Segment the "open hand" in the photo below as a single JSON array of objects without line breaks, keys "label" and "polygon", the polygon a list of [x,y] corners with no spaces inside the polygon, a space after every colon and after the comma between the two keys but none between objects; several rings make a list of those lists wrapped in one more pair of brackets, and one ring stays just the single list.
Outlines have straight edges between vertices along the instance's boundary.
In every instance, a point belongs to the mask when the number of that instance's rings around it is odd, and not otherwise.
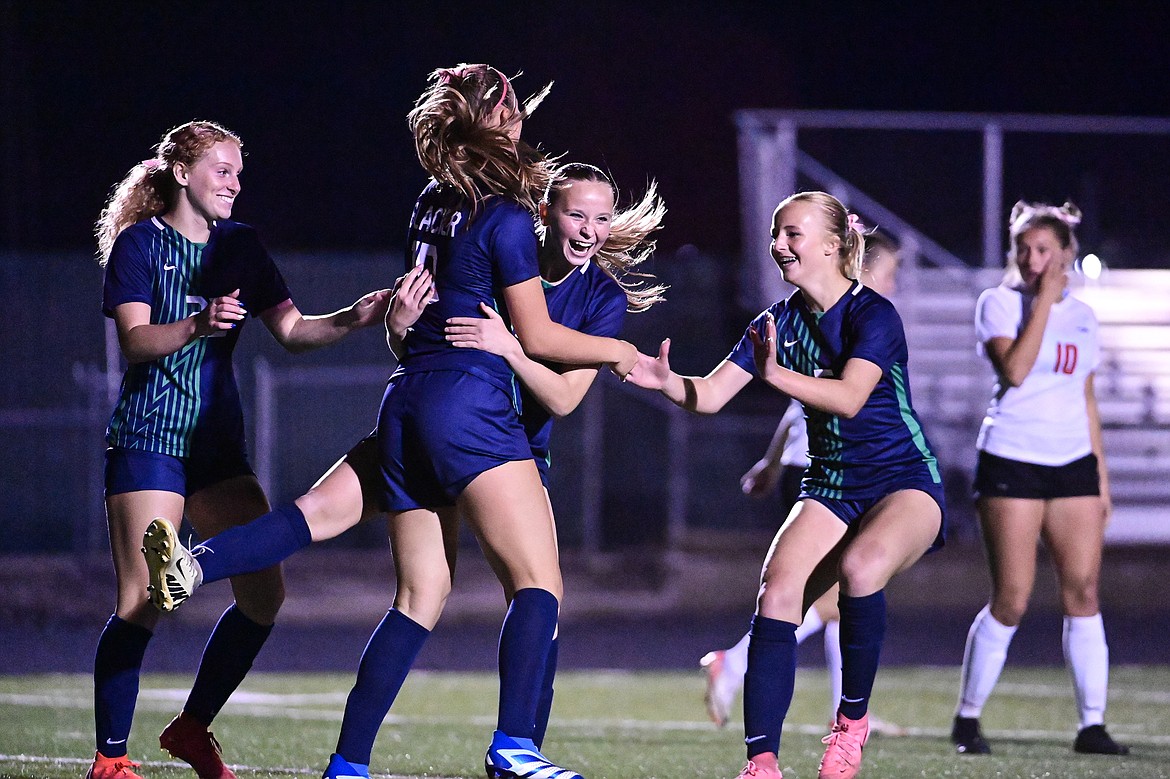
[{"label": "open hand", "polygon": [[351,307],[354,328],[363,328],[381,322],[385,318],[393,293],[392,289],[383,289],[368,293],[355,302]]},{"label": "open hand", "polygon": [[765,315],[762,333],[754,327],[749,328],[749,337],[753,345],[753,353],[757,374],[761,377],[765,377],[773,366],[777,366],[776,328],[774,318],[770,312]]},{"label": "open hand", "polygon": [[671,374],[669,359],[670,339],[666,338],[661,344],[657,357],[652,357],[639,353],[634,368],[623,378],[627,382],[646,389],[655,390],[661,390]]},{"label": "open hand", "polygon": [[517,350],[522,351],[519,342],[508,329],[499,314],[488,304],[481,302],[480,309],[486,318],[462,317],[454,317],[448,320],[445,329],[445,337],[448,342],[457,347],[466,348],[474,348],[505,357]]}]

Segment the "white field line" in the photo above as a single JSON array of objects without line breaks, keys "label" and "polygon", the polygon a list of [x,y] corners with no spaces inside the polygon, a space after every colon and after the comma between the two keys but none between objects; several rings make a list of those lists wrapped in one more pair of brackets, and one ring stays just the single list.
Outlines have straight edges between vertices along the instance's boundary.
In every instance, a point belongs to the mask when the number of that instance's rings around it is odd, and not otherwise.
[{"label": "white field line", "polygon": [[[228,714],[265,719],[340,722],[345,695],[340,693],[296,694],[253,693],[238,691],[226,707]],[[623,732],[637,731],[650,732],[699,732],[711,730],[712,725],[704,720],[662,721],[616,718],[577,718],[557,717],[557,727],[604,736],[612,731]],[[28,694],[0,694],[0,703],[17,706],[87,709],[93,705],[90,697],[61,692],[38,695]],[[412,725],[439,725],[470,724],[490,729],[496,723],[493,716],[403,716],[391,714],[384,719],[385,724]],[[143,690],[141,710],[170,711],[175,701],[186,700],[187,690]],[[988,737],[1064,742],[1070,737],[1067,731],[1026,730],[985,730]],[[1124,728],[1113,728],[1132,744],[1170,746],[1170,735],[1128,733]],[[908,736],[943,740],[949,737],[949,728],[925,728],[909,727]],[[784,731],[816,736],[825,735],[825,725],[788,722]],[[321,704],[336,703],[335,707],[327,710],[314,708],[288,708],[294,700]]]},{"label": "white field line", "polygon": [[[0,754],[0,762],[9,762],[28,765],[70,766],[87,767],[92,762],[91,758],[54,757],[23,755],[12,755]],[[268,774],[281,774],[311,776],[319,776],[322,771],[318,768],[295,768],[264,766],[260,767],[241,764],[229,764],[232,769]],[[150,767],[165,767],[190,770],[190,765],[184,762],[169,761],[150,761]],[[413,775],[388,774],[371,772],[371,777],[379,777],[379,779],[418,779]],[[436,775],[433,779],[445,779]]]},{"label": "white field line", "polygon": [[[1072,698],[1074,694],[1071,684],[1061,685],[1014,683],[1005,683],[996,684],[994,695],[999,696],[1008,695],[1023,698],[1062,700]],[[1159,705],[1170,705],[1170,690],[1135,689],[1112,687],[1109,691],[1110,700],[1123,700],[1128,703]],[[914,685],[918,692],[924,691],[953,693],[957,692],[957,687],[953,685],[932,684],[915,680]],[[878,696],[891,694],[891,690],[879,691]]]}]

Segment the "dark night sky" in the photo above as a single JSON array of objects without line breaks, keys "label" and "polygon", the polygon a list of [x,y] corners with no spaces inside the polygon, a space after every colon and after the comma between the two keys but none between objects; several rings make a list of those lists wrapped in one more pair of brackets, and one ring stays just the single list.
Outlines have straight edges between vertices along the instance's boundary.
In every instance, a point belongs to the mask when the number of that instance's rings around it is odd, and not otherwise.
[{"label": "dark night sky", "polygon": [[[937,3],[935,10],[900,11],[897,3],[726,2],[446,3],[58,2],[0,0],[0,125],[3,171],[0,192],[0,249],[88,249],[90,227],[110,187],[173,125],[194,117],[217,119],[241,134],[249,154],[236,218],[255,224],[273,248],[381,250],[401,244],[410,205],[423,180],[403,120],[431,68],[484,60],[508,72],[525,71],[517,89],[527,95],[551,79],[555,89],[525,129],[526,137],[550,150],[607,167],[627,190],[656,177],[671,212],[660,244],[667,249],[690,243],[713,252],[735,250],[740,242],[733,110],[750,107],[981,111],[1170,116],[1168,10],[1158,3]],[[946,245],[961,249],[978,242],[978,140],[972,136],[919,139],[822,133],[803,138],[815,155],[902,211]],[[1087,197],[1098,205],[1103,230],[1131,234],[1165,213],[1169,139],[1104,144],[1100,139],[1009,139],[1006,199]]]}]

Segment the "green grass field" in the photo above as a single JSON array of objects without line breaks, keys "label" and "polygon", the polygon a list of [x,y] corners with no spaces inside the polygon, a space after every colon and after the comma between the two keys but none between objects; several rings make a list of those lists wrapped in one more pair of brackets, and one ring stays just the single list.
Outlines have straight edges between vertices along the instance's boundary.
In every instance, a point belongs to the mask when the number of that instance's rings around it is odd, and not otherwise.
[{"label": "green grass field", "polygon": [[[1170,667],[1120,667],[1112,670],[1109,727],[1117,739],[1132,746],[1130,757],[1075,756],[1070,747],[1076,726],[1070,682],[1063,669],[1007,669],[984,715],[984,727],[995,753],[989,757],[955,756],[947,739],[959,672],[953,668],[883,669],[878,678],[873,711],[910,728],[909,738],[873,737],[867,747],[862,779],[887,777],[1006,778],[1014,777],[1170,779]],[[592,779],[733,778],[743,762],[742,731],[737,717],[721,732],[709,723],[701,703],[703,678],[697,673],[564,672],[557,679],[557,697],[545,749],[550,758]],[[214,729],[239,777],[319,776],[335,743],[350,676],[334,674],[251,675],[217,719]],[[482,758],[495,716],[496,680],[491,674],[417,673],[411,676],[378,738],[371,768],[374,775],[412,777],[482,777]],[[0,676],[0,777],[81,777],[93,752],[90,678],[77,675]],[[158,675],[144,678],[130,750],[147,779],[194,778],[189,768],[155,749],[157,735],[182,704],[190,678]],[[802,671],[780,751],[785,779],[815,778],[826,716],[824,672]]]}]

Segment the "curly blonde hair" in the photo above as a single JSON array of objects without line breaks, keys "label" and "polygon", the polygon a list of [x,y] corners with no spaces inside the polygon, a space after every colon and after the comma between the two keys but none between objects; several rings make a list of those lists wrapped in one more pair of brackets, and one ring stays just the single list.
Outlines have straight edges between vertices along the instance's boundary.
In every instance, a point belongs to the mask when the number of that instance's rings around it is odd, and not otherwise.
[{"label": "curly blonde hair", "polygon": [[218,142],[232,141],[242,149],[243,144],[239,136],[215,122],[195,120],[170,129],[155,147],[155,156],[136,164],[113,190],[95,225],[95,235],[98,247],[97,256],[99,264],[103,266],[107,263],[115,240],[122,230],[143,219],[165,213],[173,206],[178,186],[173,173],[175,164],[194,165]]},{"label": "curly blonde hair", "polygon": [[[651,283],[655,277],[651,274],[634,271],[635,267],[651,257],[657,242],[648,236],[661,228],[666,211],[665,205],[657,193],[656,183],[651,181],[643,197],[636,203],[627,208],[615,211],[611,220],[609,237],[599,249],[594,259],[600,268],[621,287],[627,298],[627,311],[634,313],[641,312],[664,300],[668,285]],[[542,196],[541,203],[547,206],[555,202],[560,193],[577,181],[590,181],[607,184],[613,193],[615,205],[618,199],[618,190],[610,177],[601,169],[585,163],[568,163],[555,169],[550,182]],[[537,229],[538,235],[543,241],[547,228],[540,224]]]},{"label": "curly blonde hair", "polygon": [[807,202],[817,207],[823,216],[826,230],[839,239],[838,261],[841,273],[847,278],[856,279],[860,276],[865,250],[865,240],[864,227],[835,196],[820,191],[811,191],[793,194],[781,202],[774,211],[773,224],[776,215],[784,206],[794,202]]},{"label": "curly blonde hair", "polygon": [[1009,246],[1006,258],[1004,282],[1011,286],[1016,286],[1022,283],[1018,262],[1018,241],[1021,235],[1035,228],[1049,228],[1058,240],[1062,248],[1071,249],[1074,256],[1079,252],[1079,245],[1074,228],[1082,221],[1082,214],[1079,208],[1069,200],[1060,207],[1043,203],[1031,203],[1021,200],[1014,205],[1009,218]]},{"label": "curly blonde hair", "polygon": [[[500,71],[486,64],[462,64],[454,68],[440,68],[429,74],[429,85],[408,115],[408,125],[414,137],[417,157],[424,170],[437,181],[453,186],[477,207],[484,197],[495,195],[510,198],[535,214],[539,199],[547,186],[555,163],[541,152],[509,136],[510,129],[531,114],[552,88],[551,82],[521,105],[510,80]],[[501,123],[497,111],[501,106],[507,110]]]}]

